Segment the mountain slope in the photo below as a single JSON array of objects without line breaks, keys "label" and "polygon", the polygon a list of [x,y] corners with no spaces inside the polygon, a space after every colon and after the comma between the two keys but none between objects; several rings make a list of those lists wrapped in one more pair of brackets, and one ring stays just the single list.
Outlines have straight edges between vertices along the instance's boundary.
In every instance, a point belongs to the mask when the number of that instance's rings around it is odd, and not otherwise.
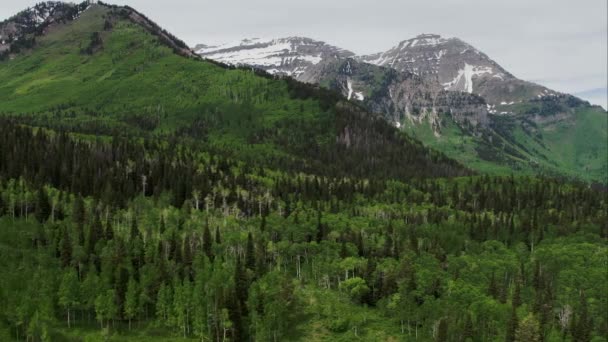
[{"label": "mountain slope", "polygon": [[[218,48],[229,53],[214,54],[213,50],[202,55],[209,58],[218,58],[221,62],[236,65],[250,64],[279,76],[292,76],[301,81],[319,85],[339,92],[349,99],[364,105],[368,110],[382,114],[387,121],[465,164],[485,172],[504,172],[544,173],[605,182],[608,166],[608,148],[605,143],[607,115],[605,111],[573,96],[559,93],[538,85],[518,79],[477,49],[455,37],[447,39],[436,35],[423,35],[402,42],[388,51],[368,56],[354,56],[349,51],[345,54],[324,54],[317,50],[315,63],[298,64],[294,73],[284,57],[297,60],[300,55],[298,43],[305,39],[300,38],[288,49],[266,53],[255,54],[255,59],[249,60],[238,57],[248,55],[252,49],[262,51],[272,45],[260,45],[248,42]],[[569,156],[564,159],[564,152],[579,144],[590,148],[577,150],[586,157]],[[583,139],[580,130],[590,119],[597,129]],[[331,46],[330,51],[345,51]],[[556,132],[563,132],[563,137],[557,138]],[[320,47],[330,46],[319,42]],[[309,55],[303,54],[301,58],[306,59]]]},{"label": "mountain slope", "polygon": [[92,5],[76,20],[51,26],[45,34],[37,36],[35,46],[0,64],[0,113],[16,117],[26,123],[91,134],[174,135],[190,137],[205,148],[229,153],[237,158],[275,167],[337,175],[411,177],[424,172],[437,175],[468,174],[465,169],[396,130],[379,118],[350,103],[345,102],[337,94],[290,80],[281,80],[249,70],[233,70],[191,57],[170,35],[130,8]]}]

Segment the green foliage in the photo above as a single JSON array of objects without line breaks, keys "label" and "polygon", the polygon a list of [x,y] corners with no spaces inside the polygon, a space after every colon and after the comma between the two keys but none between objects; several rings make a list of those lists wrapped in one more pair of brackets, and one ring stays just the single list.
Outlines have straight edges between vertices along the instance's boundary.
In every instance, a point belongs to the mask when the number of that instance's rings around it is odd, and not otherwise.
[{"label": "green foliage", "polygon": [[540,329],[538,320],[530,312],[522,321],[519,325],[516,332],[515,341],[518,342],[537,342],[541,340]]},{"label": "green foliage", "polygon": [[340,288],[348,294],[353,300],[357,302],[361,302],[364,297],[369,293],[370,289],[367,285],[364,279],[358,277],[354,277],[345,280],[340,284]]}]

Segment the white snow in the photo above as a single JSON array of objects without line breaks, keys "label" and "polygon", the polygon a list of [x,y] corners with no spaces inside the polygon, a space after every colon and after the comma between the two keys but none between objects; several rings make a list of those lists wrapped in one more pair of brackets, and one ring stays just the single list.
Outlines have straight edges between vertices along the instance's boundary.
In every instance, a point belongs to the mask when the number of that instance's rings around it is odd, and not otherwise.
[{"label": "white snow", "polygon": [[272,74],[281,73],[297,77],[305,71],[305,67],[301,63],[317,65],[323,58],[317,54],[303,54],[298,51],[299,46],[312,44],[301,40],[294,40],[293,38],[273,39],[268,39],[252,38],[236,42],[200,48],[196,52],[204,57],[228,64],[235,65],[249,65],[257,67],[268,68],[266,71]]},{"label": "white snow", "polygon": [[347,80],[347,82],[348,94],[347,99],[350,100],[352,96],[353,92],[352,83],[349,77]]},{"label": "white snow", "polygon": [[493,70],[491,67],[479,66],[474,66],[469,64],[465,62],[464,68],[460,69],[456,77],[451,81],[443,84],[446,90],[462,90],[472,94],[473,91],[473,77],[475,77],[486,74],[493,74]]},{"label": "white snow", "polygon": [[440,50],[437,54],[436,52],[436,58],[437,60],[441,60],[444,55],[446,54],[446,50],[442,50],[444,49]]}]

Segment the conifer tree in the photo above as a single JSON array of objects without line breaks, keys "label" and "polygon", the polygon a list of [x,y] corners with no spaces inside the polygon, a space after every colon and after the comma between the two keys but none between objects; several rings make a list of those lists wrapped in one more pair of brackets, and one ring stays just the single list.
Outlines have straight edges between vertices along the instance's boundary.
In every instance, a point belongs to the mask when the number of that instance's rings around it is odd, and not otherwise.
[{"label": "conifer tree", "polygon": [[36,209],[36,217],[37,221],[41,223],[46,222],[49,217],[51,213],[51,208],[46,190],[43,187],[38,190],[37,194]]},{"label": "conifer tree", "polygon": [[207,222],[204,229],[203,236],[203,251],[208,258],[212,261],[214,257],[212,249],[212,240],[211,233],[210,233],[208,221]]},{"label": "conifer tree", "polygon": [[245,267],[250,270],[255,271],[256,262],[255,255],[255,251],[253,239],[251,232],[248,233],[246,248],[245,255]]}]

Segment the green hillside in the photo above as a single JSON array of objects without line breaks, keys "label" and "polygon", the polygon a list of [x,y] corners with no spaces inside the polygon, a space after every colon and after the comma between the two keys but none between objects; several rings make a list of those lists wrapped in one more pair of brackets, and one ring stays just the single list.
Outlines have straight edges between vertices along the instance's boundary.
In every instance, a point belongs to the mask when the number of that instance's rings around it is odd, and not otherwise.
[{"label": "green hillside", "polygon": [[371,117],[361,109],[345,102],[337,95],[289,80],[276,80],[269,76],[262,77],[249,70],[232,70],[207,62],[181,57],[166,46],[160,38],[129,19],[129,10],[94,5],[77,20],[67,24],[53,26],[48,34],[36,38],[36,47],[11,60],[0,62],[0,79],[4,80],[0,86],[0,113],[20,117],[25,123],[91,134],[167,135],[172,134],[186,135],[210,149],[228,151],[239,158],[275,166],[288,164],[303,171],[320,170],[333,174],[355,174],[362,176],[372,173],[393,177],[411,176],[426,168],[432,175],[467,174],[462,167],[395,130],[378,118]]},{"label": "green hillside", "polygon": [[440,134],[436,135],[428,123],[406,125],[404,130],[413,137],[457,160],[475,170],[491,174],[509,174],[513,172],[530,175],[539,174],[577,179],[606,184],[608,180],[608,137],[608,114],[599,107],[582,107],[576,109],[565,119],[554,122],[536,124],[523,115],[512,117],[496,118],[497,121],[490,130],[470,130],[456,123],[448,116],[443,116]]}]

